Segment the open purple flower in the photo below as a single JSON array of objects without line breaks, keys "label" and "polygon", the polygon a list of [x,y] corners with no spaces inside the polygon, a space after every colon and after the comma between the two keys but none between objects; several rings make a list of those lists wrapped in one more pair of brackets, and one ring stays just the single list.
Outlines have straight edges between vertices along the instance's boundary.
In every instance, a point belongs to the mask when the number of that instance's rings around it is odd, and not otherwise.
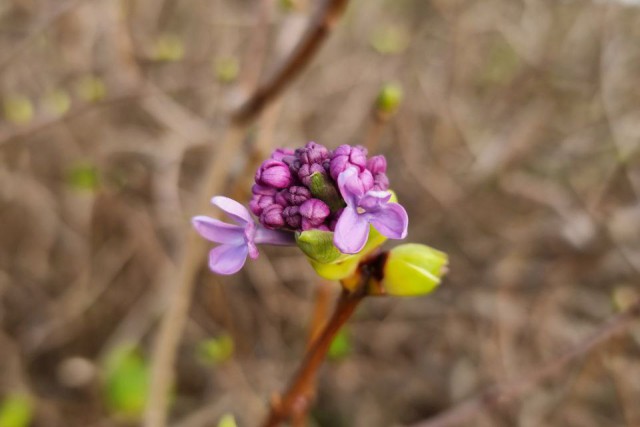
[{"label": "open purple flower", "polygon": [[404,208],[396,203],[388,203],[392,193],[385,191],[367,190],[359,176],[359,171],[354,167],[350,167],[338,175],[338,186],[347,206],[345,207],[336,223],[334,235],[334,244],[342,253],[355,254],[362,250],[367,241],[369,233],[369,224],[373,225],[380,234],[393,239],[402,239],[406,237],[408,224],[408,216]]},{"label": "open purple flower", "polygon": [[196,216],[191,220],[197,232],[207,240],[221,244],[211,250],[209,254],[209,268],[216,273],[226,275],[233,274],[240,270],[249,255],[253,260],[259,256],[256,244],[291,245],[295,244],[293,233],[267,229],[260,225],[256,225],[246,208],[239,203],[227,197],[217,196],[210,201],[225,212],[236,224],[229,224],[216,219],[205,216]]}]

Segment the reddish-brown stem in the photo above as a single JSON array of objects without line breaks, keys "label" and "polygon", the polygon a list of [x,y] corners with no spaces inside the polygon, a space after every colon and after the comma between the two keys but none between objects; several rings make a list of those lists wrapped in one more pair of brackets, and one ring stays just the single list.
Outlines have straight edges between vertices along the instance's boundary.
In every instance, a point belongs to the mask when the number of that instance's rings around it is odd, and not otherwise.
[{"label": "reddish-brown stem", "polygon": [[249,99],[240,106],[232,116],[232,120],[237,123],[245,123],[255,116],[257,112],[262,110],[265,105],[274,98],[289,84],[297,77],[314,56],[330,33],[332,28],[345,10],[348,0],[325,0],[323,5],[321,6],[303,38],[289,58],[267,79],[259,86]]},{"label": "reddish-brown stem", "polygon": [[310,391],[313,387],[318,369],[324,360],[331,343],[338,332],[351,316],[358,305],[366,295],[363,291],[359,290],[354,292],[343,291],[337,303],[334,313],[321,333],[309,348],[298,370],[284,395],[272,404],[271,410],[262,427],[274,427],[289,419],[299,420],[303,419],[311,402],[311,395]]}]

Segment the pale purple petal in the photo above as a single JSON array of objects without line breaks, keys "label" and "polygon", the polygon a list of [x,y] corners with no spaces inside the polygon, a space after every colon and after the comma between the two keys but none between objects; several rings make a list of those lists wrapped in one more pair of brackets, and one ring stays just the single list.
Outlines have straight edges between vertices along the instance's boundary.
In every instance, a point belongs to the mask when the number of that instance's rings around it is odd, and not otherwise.
[{"label": "pale purple petal", "polygon": [[222,196],[214,196],[211,201],[212,204],[218,207],[235,220],[239,223],[243,225],[249,222],[253,222],[249,212],[243,205],[232,199]]},{"label": "pale purple petal", "polygon": [[334,244],[342,253],[349,254],[354,254],[359,252],[364,246],[368,238],[369,230],[369,225],[367,220],[363,215],[359,215],[354,208],[349,206],[344,209],[337,222],[334,232]]},{"label": "pale purple petal", "polygon": [[366,211],[372,211],[378,209],[382,205],[388,202],[391,197],[391,193],[384,191],[370,191],[363,196],[358,203],[358,206],[362,208]]},{"label": "pale purple petal", "polygon": [[254,242],[257,244],[269,244],[273,245],[286,246],[295,245],[295,237],[293,232],[289,232],[285,231],[268,229],[260,226],[257,226],[254,238]]},{"label": "pale purple petal", "polygon": [[209,254],[209,266],[212,271],[218,274],[227,275],[233,274],[239,271],[245,263],[249,250],[246,244],[240,245],[221,245],[211,250]]},{"label": "pale purple petal", "polygon": [[[338,175],[338,186],[341,194],[343,198],[348,206],[355,205],[357,198],[363,195],[363,193],[356,193],[360,188],[351,181],[358,181],[358,172],[356,168],[349,168]],[[353,190],[357,190],[355,194]]]},{"label": "pale purple petal", "polygon": [[402,239],[406,237],[408,224],[408,217],[407,213],[403,207],[396,203],[388,203],[380,207],[380,209],[373,213],[369,214],[369,220],[376,230],[386,237],[394,239]]},{"label": "pale purple petal", "polygon": [[192,223],[197,232],[206,239],[213,242],[227,244],[238,244],[244,242],[244,231],[243,227],[236,225],[225,223],[216,219],[205,216],[197,216],[192,219]]}]

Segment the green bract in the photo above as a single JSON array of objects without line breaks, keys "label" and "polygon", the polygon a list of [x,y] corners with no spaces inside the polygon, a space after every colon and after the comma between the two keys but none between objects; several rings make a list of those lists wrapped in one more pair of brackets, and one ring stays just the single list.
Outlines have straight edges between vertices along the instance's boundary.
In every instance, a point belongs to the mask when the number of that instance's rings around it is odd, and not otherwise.
[{"label": "green bract", "polygon": [[341,253],[333,244],[333,232],[317,230],[310,230],[299,233],[296,233],[296,241],[298,245],[308,258],[312,266],[318,275],[329,280],[340,280],[350,276],[355,272],[361,259],[378,247],[387,239],[371,226],[368,240],[364,248],[358,254],[350,255]]},{"label": "green bract", "polygon": [[446,272],[448,258],[446,254],[428,246],[419,244],[403,244],[391,250],[384,266],[384,277],[381,284],[385,294],[399,296],[409,296],[424,295],[430,293],[440,284],[441,278]]}]

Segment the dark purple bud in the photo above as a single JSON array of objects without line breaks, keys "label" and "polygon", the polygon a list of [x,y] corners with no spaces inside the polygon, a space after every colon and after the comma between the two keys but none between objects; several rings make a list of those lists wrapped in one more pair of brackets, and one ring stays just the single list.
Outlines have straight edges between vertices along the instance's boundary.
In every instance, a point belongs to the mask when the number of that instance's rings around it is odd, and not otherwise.
[{"label": "dark purple bud", "polygon": [[277,188],[287,188],[292,182],[292,177],[288,166],[281,161],[271,159],[267,159],[260,167],[256,173],[255,178],[256,183],[267,186],[271,186]]},{"label": "dark purple bud", "polygon": [[256,195],[275,196],[276,192],[277,194],[277,189],[276,189],[272,187],[263,186],[258,184],[254,184],[251,189],[253,194]]},{"label": "dark purple bud", "polygon": [[254,215],[259,216],[263,213],[263,210],[269,206],[274,204],[274,197],[265,195],[255,194],[249,204],[250,209]]},{"label": "dark purple bud", "polygon": [[387,163],[385,157],[381,155],[377,155],[369,159],[366,164],[367,169],[375,176],[377,174],[382,174],[386,173],[387,167]]},{"label": "dark purple bud", "polygon": [[311,192],[306,187],[298,186],[292,186],[287,189],[284,195],[289,205],[294,205],[298,206],[306,201],[311,198]]},{"label": "dark purple bud", "polygon": [[311,185],[311,177],[314,173],[318,173],[325,174],[326,172],[322,165],[316,163],[312,164],[303,164],[300,168],[298,172],[298,176],[304,185],[309,186]]},{"label": "dark purple bud", "polygon": [[287,200],[288,189],[283,189],[285,190],[282,190],[277,193],[276,194],[274,198],[275,203],[276,203],[286,208],[289,204],[288,199]]},{"label": "dark purple bud", "polygon": [[300,214],[302,217],[302,229],[306,230],[320,226],[330,214],[329,206],[320,200],[312,198],[303,203],[300,207]]},{"label": "dark purple bud", "polygon": [[288,206],[283,211],[283,217],[287,225],[293,229],[299,229],[301,225],[302,218],[299,212],[300,208],[297,206]]},{"label": "dark purple bud", "polygon": [[379,173],[374,176],[374,182],[373,189],[379,191],[384,191],[388,190],[389,186],[389,181],[387,175],[383,173]]},{"label": "dark purple bud", "polygon": [[291,157],[295,154],[293,149],[285,148],[277,148],[271,155],[271,159],[279,161],[283,161],[285,159],[283,158]]},{"label": "dark purple bud", "polygon": [[294,156],[285,156],[282,161],[289,166],[290,170],[293,174],[297,174],[301,166],[301,160]]},{"label": "dark purple bud", "polygon": [[356,167],[360,172],[366,169],[367,157],[366,159],[367,150],[360,146],[353,147],[348,145],[341,145],[332,154],[330,165],[330,171],[331,177],[337,181],[338,175],[349,167]]},{"label": "dark purple bud", "polygon": [[314,142],[308,142],[305,147],[300,149],[296,150],[296,155],[300,160],[301,164],[310,164],[317,163],[322,164],[324,160],[328,159],[330,154],[327,148],[321,145]]},{"label": "dark purple bud", "polygon": [[265,227],[272,228],[279,228],[284,226],[285,222],[283,216],[283,212],[284,208],[280,205],[276,204],[272,204],[264,209],[260,217],[260,221]]}]

